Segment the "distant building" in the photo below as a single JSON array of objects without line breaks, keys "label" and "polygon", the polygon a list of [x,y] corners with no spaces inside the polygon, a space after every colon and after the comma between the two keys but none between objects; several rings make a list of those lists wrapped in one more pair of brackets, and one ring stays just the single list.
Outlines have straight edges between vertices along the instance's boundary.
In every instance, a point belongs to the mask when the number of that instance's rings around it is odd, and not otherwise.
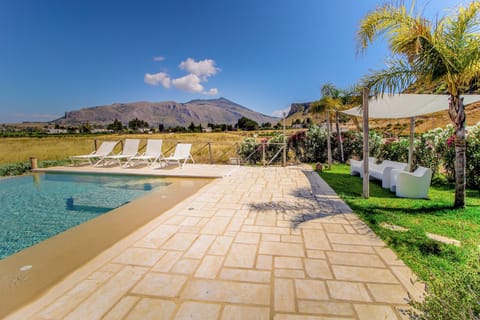
[{"label": "distant building", "polygon": [[91,133],[112,133],[115,131],[102,128],[94,128],[96,129],[91,129]]},{"label": "distant building", "polygon": [[65,134],[67,133],[67,129],[62,129],[48,128],[47,130],[46,128],[46,133],[49,134]]}]

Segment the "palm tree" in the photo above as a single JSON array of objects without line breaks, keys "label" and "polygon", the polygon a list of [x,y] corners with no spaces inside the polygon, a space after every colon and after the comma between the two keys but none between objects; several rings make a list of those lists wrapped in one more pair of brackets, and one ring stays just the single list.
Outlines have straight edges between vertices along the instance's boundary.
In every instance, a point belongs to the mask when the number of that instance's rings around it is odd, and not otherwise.
[{"label": "palm tree", "polygon": [[378,94],[400,92],[417,81],[440,81],[447,85],[449,96],[449,116],[455,128],[455,175],[456,183],[454,208],[465,208],[465,167],[466,163],[465,120],[465,114],[463,100],[460,95],[480,77],[480,36],[479,32],[480,22],[479,16],[480,4],[479,0],[474,0],[465,7],[460,6],[455,13],[432,22],[420,15],[416,14],[414,6],[408,9],[403,5],[397,6],[386,4],[369,13],[361,22],[357,33],[359,48],[362,52],[380,36],[384,35],[388,41],[390,49],[393,55],[388,61],[385,69],[371,73],[364,78],[365,86],[371,89],[372,94]]},{"label": "palm tree", "polygon": [[310,107],[309,112],[316,113],[325,112],[326,123],[327,129],[327,164],[331,167],[332,163],[331,140],[330,142],[331,132],[331,126],[330,111],[335,109],[336,103],[337,105],[336,97],[338,97],[339,91],[332,83],[327,83],[321,86],[321,93],[322,97],[319,101],[315,101]]},{"label": "palm tree", "polygon": [[[310,112],[315,113],[325,112],[325,114],[327,125],[327,134],[329,138],[331,134],[331,116],[330,111],[333,111],[335,115],[335,119],[337,138],[337,142],[340,149],[340,161],[345,163],[343,148],[343,143],[340,132],[339,117],[340,119],[339,111],[348,109],[359,103],[357,87],[353,87],[346,90],[337,89],[332,83],[326,83],[321,87],[322,98],[318,101],[314,102],[310,108]],[[332,160],[330,139],[327,139],[327,156],[329,165],[331,165]]]}]

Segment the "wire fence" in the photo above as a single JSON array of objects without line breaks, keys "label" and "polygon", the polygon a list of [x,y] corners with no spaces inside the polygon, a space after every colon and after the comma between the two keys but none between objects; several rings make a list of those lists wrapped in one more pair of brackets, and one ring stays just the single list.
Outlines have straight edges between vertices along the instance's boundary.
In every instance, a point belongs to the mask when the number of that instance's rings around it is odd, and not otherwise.
[{"label": "wire fence", "polygon": [[[253,151],[246,155],[240,152],[241,142],[200,142],[181,140],[173,140],[163,139],[162,153],[166,156],[170,156],[174,152],[175,148],[178,143],[188,143],[192,145],[191,154],[196,163],[213,164],[222,164],[243,165],[248,164],[252,165],[257,164],[262,164],[263,166],[285,164],[287,151],[283,143],[270,143],[263,141],[255,147]],[[147,141],[141,141],[138,151],[140,153],[145,153]],[[121,141],[114,151],[119,153],[123,148],[124,141]],[[94,145],[95,151],[100,144],[100,141],[94,139]]]}]

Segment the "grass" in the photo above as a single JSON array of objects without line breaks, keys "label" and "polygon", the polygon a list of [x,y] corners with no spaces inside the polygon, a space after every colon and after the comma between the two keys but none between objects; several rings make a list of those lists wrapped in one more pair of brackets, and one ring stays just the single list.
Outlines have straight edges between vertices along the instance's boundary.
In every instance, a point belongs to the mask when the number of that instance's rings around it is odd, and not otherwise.
[{"label": "grass", "polygon": [[[72,155],[87,154],[93,151],[94,147],[94,140],[100,141],[111,140],[123,140],[126,138],[142,138],[141,147],[145,144],[147,138],[164,139],[164,144],[163,149],[164,153],[171,153],[176,142],[181,142],[192,143],[192,154],[197,162],[204,163],[209,163],[210,157],[207,142],[211,142],[212,155],[215,163],[227,163],[230,157],[236,157],[235,144],[241,142],[245,136],[252,133],[240,132],[228,132],[224,133],[181,133],[173,134],[169,133],[148,135],[144,134],[100,135],[82,135],[60,136],[34,137],[8,138],[0,138],[0,166],[3,165],[28,161],[29,157],[35,157],[41,160],[62,160],[67,158]],[[116,151],[120,151],[120,146],[119,144]]]},{"label": "grass", "polygon": [[[332,169],[321,173],[321,176],[338,194],[397,254],[409,266],[425,281],[441,277],[446,273],[459,273],[471,267],[478,268],[480,253],[480,195],[478,191],[467,191],[466,209],[453,209],[454,189],[446,187],[431,187],[429,194],[430,199],[407,199],[397,198],[390,191],[383,189],[379,183],[370,182],[370,198],[365,200],[362,196],[362,179],[349,175],[349,167],[345,165],[334,165]],[[437,234],[462,241],[462,247],[457,247],[434,241],[426,237],[427,232]],[[408,232],[393,231],[382,227],[381,223],[388,223],[408,228]]]}]

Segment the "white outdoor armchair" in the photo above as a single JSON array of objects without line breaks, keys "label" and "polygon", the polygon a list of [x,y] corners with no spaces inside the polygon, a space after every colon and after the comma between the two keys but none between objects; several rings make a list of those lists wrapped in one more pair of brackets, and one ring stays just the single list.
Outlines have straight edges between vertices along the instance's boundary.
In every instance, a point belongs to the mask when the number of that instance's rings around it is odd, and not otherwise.
[{"label": "white outdoor armchair", "polygon": [[415,198],[428,198],[428,193],[431,181],[432,175],[432,169],[423,167],[419,167],[413,172],[399,171],[396,182],[396,197]]}]

